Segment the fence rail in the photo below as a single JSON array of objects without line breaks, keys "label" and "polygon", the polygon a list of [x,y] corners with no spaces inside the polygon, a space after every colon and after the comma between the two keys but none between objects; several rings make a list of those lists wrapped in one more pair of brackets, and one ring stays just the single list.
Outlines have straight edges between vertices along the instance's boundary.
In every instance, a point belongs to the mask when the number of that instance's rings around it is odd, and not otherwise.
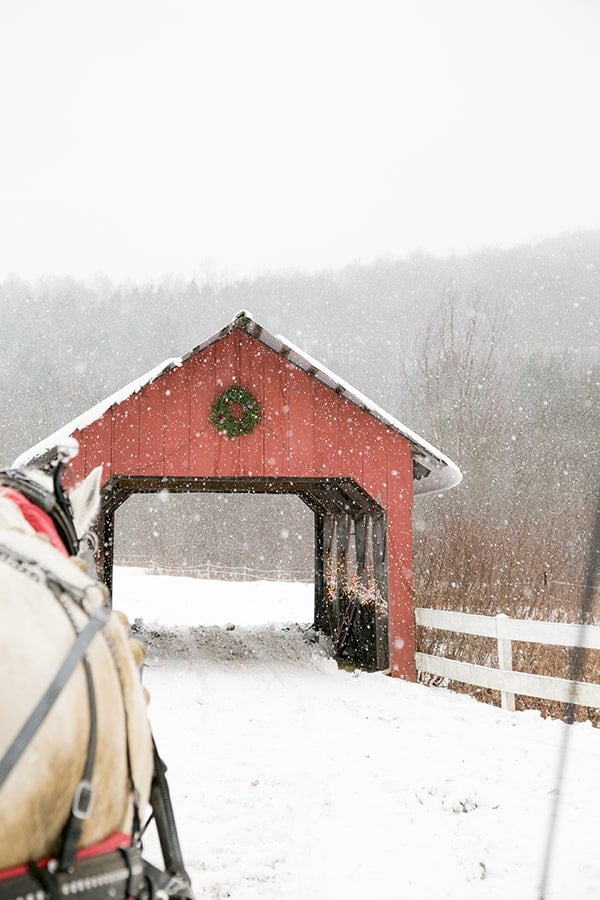
[{"label": "fence rail", "polygon": [[515,710],[515,694],[587,706],[600,707],[600,685],[512,671],[512,641],[600,650],[600,626],[582,625],[516,619],[500,614],[494,617],[426,608],[415,608],[416,623],[425,627],[497,639],[498,669],[417,652],[415,657],[417,670],[461,682],[500,691],[502,708]]},{"label": "fence rail", "polygon": [[238,581],[282,581],[313,582],[314,574],[305,570],[277,569],[262,569],[246,566],[227,566],[213,563],[209,561],[199,565],[181,565],[169,566],[156,564],[140,558],[130,559],[118,564],[129,567],[142,568],[152,574],[161,575],[169,575],[193,577],[201,579],[208,579]]}]

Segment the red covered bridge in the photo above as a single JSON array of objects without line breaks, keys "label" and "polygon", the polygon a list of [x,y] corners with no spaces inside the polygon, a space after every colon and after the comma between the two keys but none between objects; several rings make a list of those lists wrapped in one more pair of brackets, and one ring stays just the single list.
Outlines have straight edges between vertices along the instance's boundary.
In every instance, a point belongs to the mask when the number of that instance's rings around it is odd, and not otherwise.
[{"label": "red covered bridge", "polygon": [[332,638],[337,654],[368,668],[390,669],[393,675],[415,679],[411,519],[414,494],[444,490],[458,484],[462,474],[451,460],[283,338],[271,334],[243,310],[223,329],[183,357],[166,361],[23,454],[17,463],[49,463],[63,439],[72,434],[80,443],[80,454],[72,461],[70,477],[77,481],[98,465],[103,465],[103,498],[99,525],[98,575],[110,584],[112,575],[114,512],[132,493],[202,491],[295,494],[315,513],[315,627]]}]

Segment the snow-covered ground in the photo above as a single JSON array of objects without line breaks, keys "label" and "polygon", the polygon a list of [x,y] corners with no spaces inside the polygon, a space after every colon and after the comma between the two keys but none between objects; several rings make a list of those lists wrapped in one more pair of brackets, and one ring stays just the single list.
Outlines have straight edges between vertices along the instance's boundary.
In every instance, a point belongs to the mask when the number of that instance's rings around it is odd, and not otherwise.
[{"label": "snow-covered ground", "polygon": [[[149,651],[144,681],[151,694],[150,712],[158,746],[166,761],[184,854],[198,898],[305,900],[408,900],[412,898],[472,898],[530,900],[538,898],[564,725],[530,712],[507,713],[441,689],[405,683],[382,675],[341,671],[318,645],[305,641],[303,624],[311,621],[312,585],[260,583],[243,584],[150,576],[136,569],[115,570],[115,607],[143,620]],[[600,896],[600,792],[599,788],[600,732],[587,724],[571,726],[566,775],[561,785],[558,824],[546,897],[567,900]]]}]

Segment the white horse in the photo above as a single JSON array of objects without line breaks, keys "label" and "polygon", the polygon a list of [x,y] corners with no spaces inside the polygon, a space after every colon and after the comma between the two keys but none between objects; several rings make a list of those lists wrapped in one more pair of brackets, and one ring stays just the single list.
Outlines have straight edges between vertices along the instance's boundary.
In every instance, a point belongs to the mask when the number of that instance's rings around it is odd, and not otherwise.
[{"label": "white horse", "polygon": [[[0,472],[0,761],[14,751],[16,739],[91,617],[104,607],[107,621],[93,637],[86,651],[96,708],[95,717],[91,712],[90,689],[83,662],[78,661],[49,711],[0,785],[0,870],[60,854],[66,823],[78,818],[77,849],[89,848],[114,835],[131,835],[134,828],[134,809],[144,816],[149,797],[153,768],[152,741],[139,671],[122,620],[109,612],[105,588],[87,573],[83,559],[69,556],[50,526],[40,532],[44,510],[31,513],[15,485],[7,487]],[[69,495],[75,534],[80,539],[90,526],[99,504],[100,470],[95,470]],[[38,474],[31,476],[48,497],[56,490],[56,480]],[[90,759],[90,731],[96,731],[92,773],[85,771]]]}]

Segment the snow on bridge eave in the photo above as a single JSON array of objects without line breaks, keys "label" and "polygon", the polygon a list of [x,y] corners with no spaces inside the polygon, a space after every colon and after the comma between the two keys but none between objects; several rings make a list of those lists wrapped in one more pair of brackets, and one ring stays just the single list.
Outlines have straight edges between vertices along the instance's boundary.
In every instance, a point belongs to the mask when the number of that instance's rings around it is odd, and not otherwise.
[{"label": "snow on bridge eave", "polygon": [[174,357],[164,361],[122,388],[105,398],[83,413],[19,455],[15,460],[12,466],[17,467],[47,462],[55,456],[56,448],[76,432],[88,426],[102,417],[106,411],[122,402],[167,372],[181,365],[182,361],[181,357]]}]

